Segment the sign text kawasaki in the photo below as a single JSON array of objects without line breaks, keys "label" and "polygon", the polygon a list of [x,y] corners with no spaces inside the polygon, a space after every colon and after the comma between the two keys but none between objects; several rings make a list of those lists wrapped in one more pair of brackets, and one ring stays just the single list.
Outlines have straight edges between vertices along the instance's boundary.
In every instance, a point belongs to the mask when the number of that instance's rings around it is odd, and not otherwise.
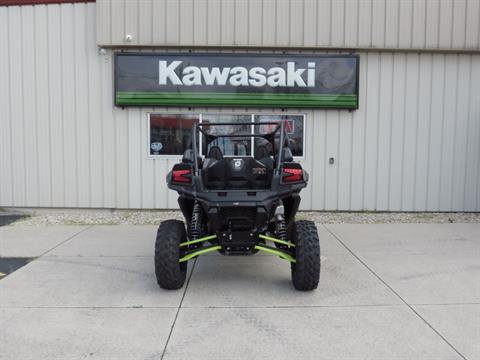
[{"label": "sign text kawasaki", "polygon": [[201,85],[210,86],[215,85],[224,86],[228,84],[232,86],[243,86],[262,87],[266,86],[273,87],[315,87],[315,62],[307,62],[307,69],[303,68],[296,68],[295,62],[289,60],[286,64],[286,69],[279,67],[272,67],[267,69],[259,66],[249,68],[241,66],[227,67],[211,67],[185,66],[182,71],[177,70],[184,62],[180,60],[176,60],[169,63],[165,60],[159,60],[159,85],[166,85],[170,82],[173,85],[181,85],[186,86]]}]

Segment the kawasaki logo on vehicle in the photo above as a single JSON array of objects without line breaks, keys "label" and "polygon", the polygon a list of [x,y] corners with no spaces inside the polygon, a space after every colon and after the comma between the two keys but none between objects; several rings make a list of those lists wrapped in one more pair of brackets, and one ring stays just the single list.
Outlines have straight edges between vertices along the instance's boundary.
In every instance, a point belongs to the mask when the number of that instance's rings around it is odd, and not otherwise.
[{"label": "kawasaki logo on vehicle", "polygon": [[264,55],[238,54],[163,54],[141,53],[117,53],[115,59],[115,104],[119,106],[152,106],[156,105],[187,106],[245,106],[268,107],[315,107],[356,109],[358,105],[358,57],[351,55]]}]

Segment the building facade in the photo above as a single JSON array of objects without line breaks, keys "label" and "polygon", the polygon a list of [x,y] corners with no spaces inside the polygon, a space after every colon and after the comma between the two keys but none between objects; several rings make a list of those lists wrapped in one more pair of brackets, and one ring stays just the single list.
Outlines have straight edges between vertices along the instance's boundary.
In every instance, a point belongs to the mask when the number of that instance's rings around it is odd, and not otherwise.
[{"label": "building facade", "polygon": [[[7,1],[0,3],[0,207],[111,208],[177,208],[176,194],[166,188],[165,176],[186,146],[180,142],[193,121],[285,119],[293,125],[292,134],[298,145],[295,155],[310,174],[310,184],[302,194],[302,210],[438,211],[480,211],[480,2],[476,0],[192,0],[99,0],[95,2],[33,1]],[[117,53],[180,55],[206,54],[212,58],[243,56],[250,58],[274,55],[286,59],[302,56],[358,56],[358,108],[344,109],[281,106],[208,104],[191,106],[119,105],[115,84]]]}]

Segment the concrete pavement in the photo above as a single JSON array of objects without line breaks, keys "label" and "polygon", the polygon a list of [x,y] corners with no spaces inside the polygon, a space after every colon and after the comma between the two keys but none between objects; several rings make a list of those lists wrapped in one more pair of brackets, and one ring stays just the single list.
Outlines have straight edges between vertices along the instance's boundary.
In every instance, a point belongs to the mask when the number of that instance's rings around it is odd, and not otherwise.
[{"label": "concrete pavement", "polygon": [[158,289],[153,270],[153,251],[156,226],[94,226],[0,227],[0,256],[39,257],[0,281],[0,359],[339,359],[480,359],[480,224],[428,224],[318,225],[321,240],[322,270],[319,290],[307,293],[296,292],[291,285],[289,265],[278,257],[257,254],[251,257],[226,257],[216,254],[207,255],[189,263],[188,285],[178,292]]}]

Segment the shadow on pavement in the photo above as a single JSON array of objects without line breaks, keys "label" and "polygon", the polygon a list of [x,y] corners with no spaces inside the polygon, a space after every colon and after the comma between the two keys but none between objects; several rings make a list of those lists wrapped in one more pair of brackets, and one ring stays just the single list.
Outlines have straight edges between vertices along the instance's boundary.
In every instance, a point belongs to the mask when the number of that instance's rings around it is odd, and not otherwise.
[{"label": "shadow on pavement", "polygon": [[0,279],[4,278],[4,277],[20,268],[30,262],[33,258],[8,257],[3,257],[5,258],[0,257]]}]

